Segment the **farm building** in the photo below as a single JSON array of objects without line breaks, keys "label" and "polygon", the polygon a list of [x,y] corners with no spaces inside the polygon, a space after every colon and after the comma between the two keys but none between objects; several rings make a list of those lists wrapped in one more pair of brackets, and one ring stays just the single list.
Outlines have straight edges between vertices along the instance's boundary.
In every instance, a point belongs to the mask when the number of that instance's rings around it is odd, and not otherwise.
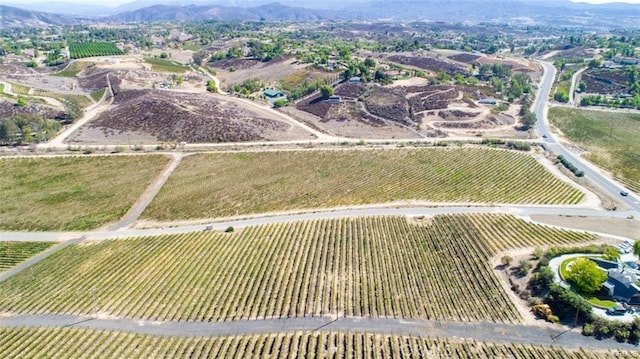
[{"label": "farm building", "polygon": [[271,99],[284,97],[284,93],[278,90],[274,89],[268,89],[264,90],[263,94]]},{"label": "farm building", "polygon": [[340,103],[341,101],[341,97],[336,95],[332,95],[334,96],[330,96],[327,101],[330,103]]},{"label": "farm building", "polygon": [[487,98],[477,101],[481,104],[491,105],[495,105],[497,104],[497,100],[495,99]]}]

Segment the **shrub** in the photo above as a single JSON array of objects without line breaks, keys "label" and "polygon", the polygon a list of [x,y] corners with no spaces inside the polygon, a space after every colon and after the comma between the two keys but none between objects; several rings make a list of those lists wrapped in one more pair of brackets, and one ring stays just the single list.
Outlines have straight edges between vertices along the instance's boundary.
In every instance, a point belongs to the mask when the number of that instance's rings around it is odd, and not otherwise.
[{"label": "shrub", "polygon": [[225,231],[227,233],[233,233],[234,231],[234,227],[232,226],[230,226],[226,228]]},{"label": "shrub", "polygon": [[287,103],[288,102],[284,99],[278,99],[273,102],[273,106],[276,108],[280,108],[286,105]]},{"label": "shrub", "polygon": [[530,262],[528,260],[524,260],[524,259],[520,261],[518,266],[517,268],[518,274],[522,276],[526,276],[529,272],[532,266]]},{"label": "shrub", "polygon": [[502,257],[501,258],[501,262],[504,266],[508,266],[513,260],[514,259],[510,256],[506,255]]}]

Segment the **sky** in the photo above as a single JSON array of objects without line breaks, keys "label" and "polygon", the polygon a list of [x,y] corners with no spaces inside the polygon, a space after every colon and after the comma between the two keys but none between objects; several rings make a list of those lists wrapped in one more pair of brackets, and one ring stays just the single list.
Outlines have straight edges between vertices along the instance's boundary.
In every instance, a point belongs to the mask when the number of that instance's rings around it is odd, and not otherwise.
[{"label": "sky", "polygon": [[[134,1],[132,0],[111,0],[107,1],[91,0],[53,0],[56,1],[83,4],[90,5],[113,6],[117,6]],[[640,4],[640,0],[570,0],[576,2],[586,2],[596,4],[603,3],[618,2],[635,3]],[[18,1],[14,0],[0,0],[0,4],[7,3],[39,3],[46,2],[46,0],[22,0]],[[535,2],[535,0],[530,0],[531,2]],[[189,0],[182,0],[187,1]]]}]

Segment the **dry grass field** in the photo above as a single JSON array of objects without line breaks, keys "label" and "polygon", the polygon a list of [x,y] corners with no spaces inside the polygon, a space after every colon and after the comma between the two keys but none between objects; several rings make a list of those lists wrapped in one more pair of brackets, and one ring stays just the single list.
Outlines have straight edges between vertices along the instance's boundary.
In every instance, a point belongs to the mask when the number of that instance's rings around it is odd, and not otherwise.
[{"label": "dry grass field", "polygon": [[632,113],[593,111],[556,107],[549,110],[549,120],[555,126],[567,137],[583,148],[588,152],[585,157],[597,165],[611,172],[614,177],[634,191],[640,194],[640,115]]},{"label": "dry grass field", "polygon": [[218,217],[267,212],[391,202],[403,200],[468,203],[571,204],[579,202],[584,196],[581,192],[557,179],[529,155],[511,151],[473,148],[435,149],[415,150],[303,151],[252,153],[203,154],[186,157],[142,216],[146,219],[164,221]]},{"label": "dry grass field", "polygon": [[83,230],[95,228],[107,223],[115,221],[125,214],[138,197],[167,163],[169,158],[157,155],[143,156],[79,157],[5,159],[0,159],[0,195],[2,199],[0,214],[0,230]]}]

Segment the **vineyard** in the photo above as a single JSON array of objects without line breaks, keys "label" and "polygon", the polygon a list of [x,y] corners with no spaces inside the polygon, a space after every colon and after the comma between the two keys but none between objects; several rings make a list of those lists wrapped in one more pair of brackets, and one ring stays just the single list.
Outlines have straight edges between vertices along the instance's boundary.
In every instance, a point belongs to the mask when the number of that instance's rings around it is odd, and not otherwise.
[{"label": "vineyard", "polygon": [[0,241],[0,273],[22,262],[40,252],[50,247],[54,243],[42,242],[8,242]]},{"label": "vineyard", "polygon": [[145,57],[144,60],[147,63],[151,64],[153,71],[166,72],[181,73],[188,72],[189,68],[177,62],[169,60],[156,57]]},{"label": "vineyard", "polygon": [[0,159],[0,198],[2,198],[2,209],[0,213],[0,230],[78,230],[91,229],[110,222],[114,222],[124,215],[139,196],[168,161],[165,156],[147,156],[78,157],[48,158]]},{"label": "vineyard", "polygon": [[402,217],[344,218],[250,227],[233,233],[202,232],[146,238],[83,243],[65,248],[24,272],[0,284],[0,312],[91,314],[95,308],[91,291],[96,293],[99,313],[107,316],[161,320],[220,321],[333,315],[363,317],[421,318],[429,320],[519,322],[522,318],[502,288],[488,261],[498,251],[513,247],[576,243],[593,240],[593,236],[581,233],[556,230],[528,223],[507,215],[486,214],[482,215],[446,215],[434,217],[428,225],[416,224]]},{"label": "vineyard", "polygon": [[551,346],[538,346],[519,344],[492,344],[468,340],[455,340],[409,336],[333,332],[293,333],[241,336],[172,338],[131,334],[119,332],[69,328],[58,329],[42,328],[1,328],[0,333],[0,356],[6,358],[16,357],[27,358],[92,358],[96,357],[111,358],[295,358],[503,358],[606,359],[637,358],[637,352],[569,350]]},{"label": "vineyard", "polygon": [[98,56],[108,56],[121,55],[124,53],[112,43],[100,42],[83,42],[79,43],[70,43],[69,48],[71,59],[77,59]]},{"label": "vineyard", "polygon": [[144,218],[165,221],[279,211],[389,202],[403,200],[419,200],[432,202],[546,204],[576,204],[583,198],[583,193],[556,178],[532,157],[526,154],[510,151],[474,148],[434,149],[412,150],[332,151],[304,151],[194,155],[184,159],[155,199],[143,214]]}]

